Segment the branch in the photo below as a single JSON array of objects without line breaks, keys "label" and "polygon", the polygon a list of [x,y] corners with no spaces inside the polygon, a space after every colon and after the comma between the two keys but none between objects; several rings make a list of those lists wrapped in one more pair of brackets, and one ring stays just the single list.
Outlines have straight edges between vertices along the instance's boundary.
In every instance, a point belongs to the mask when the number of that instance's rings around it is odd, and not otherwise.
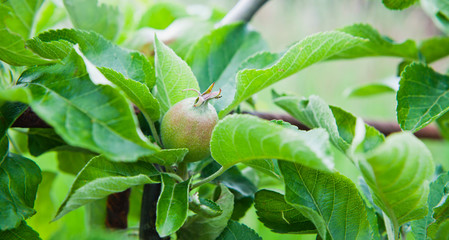
[{"label": "branch", "polygon": [[[309,128],[291,116],[286,114],[261,113],[259,112],[243,112],[246,114],[250,114],[266,120],[272,120],[277,119],[282,120],[296,126],[302,130],[309,130]],[[393,133],[402,131],[400,127],[397,123],[393,122],[386,122],[368,121],[364,121],[369,125],[375,128],[380,132],[387,136]],[[414,133],[415,136],[422,139],[427,139],[442,140],[442,137],[437,127],[429,125],[424,128]]]},{"label": "branch", "polygon": [[108,195],[107,202],[106,217],[105,224],[107,228],[114,229],[126,229],[128,226],[127,220],[129,209],[129,197],[131,192],[130,188],[124,191]]},{"label": "branch", "polygon": [[156,213],[157,203],[161,190],[161,184],[145,184],[143,193],[142,197],[141,214],[139,232],[139,240],[161,240],[156,230]]},{"label": "branch", "polygon": [[[11,127],[34,128],[49,128],[50,126],[37,116],[31,109],[27,109],[14,123]],[[287,114],[280,114],[257,112],[243,112],[246,114],[250,114],[268,120],[272,120],[277,119],[282,120],[296,126],[302,130],[309,130],[309,128],[291,116]],[[402,131],[398,124],[394,122],[365,121],[367,124],[372,126],[378,130],[382,133],[387,136],[393,133]],[[418,138],[425,139],[429,139],[440,140],[443,138],[439,132],[438,128],[432,125],[428,125],[428,126],[414,133]],[[137,108],[134,108],[136,114],[140,112]]]},{"label": "branch", "polygon": [[216,26],[220,26],[228,24],[235,22],[243,21],[244,22],[249,22],[253,16],[268,0],[240,0],[227,14]]}]

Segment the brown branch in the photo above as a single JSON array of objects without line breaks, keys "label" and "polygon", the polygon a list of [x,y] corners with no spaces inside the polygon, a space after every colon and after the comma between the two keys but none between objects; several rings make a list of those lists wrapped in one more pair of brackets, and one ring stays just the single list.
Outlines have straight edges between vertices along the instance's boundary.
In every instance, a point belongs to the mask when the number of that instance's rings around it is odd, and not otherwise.
[{"label": "brown branch", "polygon": [[126,229],[128,226],[127,220],[129,209],[129,197],[131,192],[130,188],[124,191],[108,195],[107,202],[106,217],[105,224],[107,228],[114,229]]},{"label": "brown branch", "polygon": [[27,128],[52,128],[38,116],[33,112],[31,108],[28,108],[20,115],[12,125],[12,127]]},{"label": "brown branch", "polygon": [[[309,128],[291,116],[286,114],[263,113],[259,112],[244,112],[247,114],[251,114],[263,119],[270,120],[277,119],[282,120],[296,126],[302,130],[309,130]],[[382,133],[387,136],[393,133],[402,131],[398,124],[393,122],[366,121],[368,125],[372,126]],[[428,139],[441,140],[442,137],[437,127],[429,125],[424,128],[414,133],[418,138],[424,139]]]},{"label": "brown branch", "polygon": [[[50,126],[37,116],[31,109],[27,109],[14,123],[11,127],[32,128],[49,128]],[[259,117],[263,119],[270,120],[277,119],[282,120],[296,126],[302,130],[309,130],[309,128],[291,116],[287,114],[280,114],[257,112],[245,112],[243,113],[254,115]],[[378,130],[382,133],[387,136],[395,132],[400,132],[401,129],[397,123],[391,122],[366,121],[367,124],[372,126]],[[431,139],[440,140],[443,138],[439,132],[438,128],[432,125],[428,125],[428,126],[419,131],[415,132],[415,136],[422,139]],[[139,113],[140,111],[134,107],[135,113]]]}]

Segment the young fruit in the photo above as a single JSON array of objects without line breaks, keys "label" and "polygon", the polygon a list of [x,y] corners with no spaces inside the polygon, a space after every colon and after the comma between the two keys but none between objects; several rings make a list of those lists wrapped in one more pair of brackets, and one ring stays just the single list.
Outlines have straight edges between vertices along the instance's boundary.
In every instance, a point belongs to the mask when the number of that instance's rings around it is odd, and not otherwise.
[{"label": "young fruit", "polygon": [[185,89],[196,91],[200,96],[185,99],[175,104],[168,110],[163,119],[161,125],[161,137],[165,148],[188,148],[189,152],[184,159],[185,162],[193,162],[201,160],[209,156],[210,154],[210,140],[212,131],[218,121],[218,117],[215,108],[207,101],[211,99],[220,98],[221,88],[219,92],[212,92],[213,84],[202,94],[198,90],[190,89]]}]

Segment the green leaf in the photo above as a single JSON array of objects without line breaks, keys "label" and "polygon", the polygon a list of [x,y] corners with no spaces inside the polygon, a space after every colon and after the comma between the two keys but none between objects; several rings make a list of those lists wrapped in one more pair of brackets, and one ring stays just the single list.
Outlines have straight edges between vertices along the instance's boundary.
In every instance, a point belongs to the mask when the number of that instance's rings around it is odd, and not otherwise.
[{"label": "green leaf", "polygon": [[181,148],[177,149],[162,149],[162,150],[151,155],[141,157],[139,160],[151,163],[155,163],[161,165],[167,166],[171,166],[175,164],[180,163],[188,152],[188,149],[184,148]]},{"label": "green leaf", "polygon": [[190,201],[189,204],[189,209],[198,214],[202,216],[212,218],[212,217],[216,217],[222,214],[223,211],[218,204],[208,199],[200,198],[198,193],[197,193],[192,196]]},{"label": "green leaf", "polygon": [[382,0],[383,3],[387,8],[395,10],[399,10],[404,9],[409,7],[418,1],[419,0]]},{"label": "green leaf", "polygon": [[422,218],[427,215],[427,196],[429,192],[429,184],[428,179],[431,177],[434,170],[434,166],[431,154],[425,145],[410,133],[404,132],[390,135],[383,144],[365,155],[366,160],[361,160],[359,166],[364,178],[371,190],[373,198],[374,204],[381,208],[391,221],[394,228],[395,234],[397,234],[399,226],[410,221]]},{"label": "green leaf", "polygon": [[28,104],[30,101],[30,93],[28,89],[15,85],[13,86],[8,88],[2,89],[0,89],[0,105],[1,105],[3,101],[19,102]]},{"label": "green leaf", "polygon": [[[222,174],[213,180],[212,182],[216,183],[220,183],[224,185],[230,189],[234,190],[238,192],[244,196],[254,196],[254,194],[257,190],[257,187],[249,179],[244,176],[237,166],[233,166],[227,170]],[[213,162],[207,166],[203,169],[201,173],[201,177],[206,178],[214,173],[219,170],[220,166],[217,162]]]},{"label": "green leaf", "polygon": [[358,87],[352,88],[347,92],[347,96],[350,97],[360,97],[375,96],[380,94],[389,93],[396,93],[397,89],[391,84],[387,83],[370,83]]},{"label": "green leaf", "polygon": [[245,162],[245,165],[271,176],[280,180],[281,176],[277,163],[277,159],[257,159],[259,160],[254,160]]},{"label": "green leaf", "polygon": [[46,152],[59,146],[66,145],[63,139],[57,135],[53,129],[35,128],[31,128],[28,132],[28,147],[30,154],[34,156],[38,156]]},{"label": "green leaf", "polygon": [[145,84],[129,79],[125,78],[122,74],[111,69],[105,68],[100,68],[101,73],[110,81],[120,88],[126,95],[145,115],[149,117],[148,121],[158,121],[160,117],[160,107],[159,103],[156,99],[151,93],[149,88]]},{"label": "green leaf", "polygon": [[439,117],[436,121],[437,124],[439,128],[441,134],[447,141],[449,138],[449,113],[446,112],[446,113]]},{"label": "green leaf", "polygon": [[191,179],[185,181],[180,183],[176,183],[176,181],[167,174],[161,174],[162,189],[157,203],[156,222],[156,229],[160,237],[165,237],[170,235],[176,232],[183,225],[187,218],[188,209],[189,187]]},{"label": "green leaf", "polygon": [[42,179],[39,167],[32,161],[22,156],[11,153],[9,153],[1,163],[0,168],[0,195],[2,196],[0,199],[0,231],[2,231],[18,227],[22,221],[34,215],[36,212],[33,208],[37,190],[37,188]]},{"label": "green leaf", "polygon": [[63,172],[68,173],[73,175],[77,175],[84,167],[89,161],[91,159],[97,155],[97,154],[91,152],[87,150],[74,147],[67,146],[64,146],[54,149],[56,152],[56,156],[58,163],[58,169]]},{"label": "green leaf", "polygon": [[[212,182],[216,183],[220,183],[224,185],[230,189],[234,196],[234,210],[231,219],[237,220],[244,216],[248,209],[251,207],[254,200],[254,195],[258,188],[249,179],[244,176],[237,166],[233,166],[228,169],[222,174],[213,180]],[[203,169],[200,176],[204,178],[209,176],[219,170],[220,164],[214,161]]]},{"label": "green leaf", "polygon": [[0,230],[0,239],[9,240],[41,240],[38,233],[28,226],[25,221],[22,221],[18,227],[13,229],[4,230],[4,231]]},{"label": "green leaf", "polygon": [[280,161],[279,166],[284,177],[285,189],[285,199],[288,204],[293,206],[314,223],[317,230],[322,239],[371,239],[371,234],[370,227],[364,203],[354,183],[349,179],[338,173],[328,173],[315,170],[298,164]]},{"label": "green leaf", "polygon": [[273,158],[286,160],[303,164],[314,168],[326,170],[332,170],[334,165],[329,146],[328,135],[324,130],[320,129],[306,132],[289,129],[268,121],[262,120],[256,117],[248,115],[231,115],[220,121],[216,126],[212,134],[211,141],[211,149],[212,157],[225,168],[229,168],[237,163],[242,162],[259,159],[269,159]]},{"label": "green leaf", "polygon": [[243,239],[248,240],[262,240],[262,238],[252,229],[243,224],[237,222],[232,220],[230,220],[228,224],[221,234],[218,236],[217,240],[239,240]]},{"label": "green leaf", "polygon": [[94,31],[104,36],[106,39],[113,40],[116,38],[121,30],[123,22],[123,17],[117,6],[112,6],[104,4],[99,4],[97,0],[64,0],[64,4],[70,17],[71,21],[76,28],[90,31]]},{"label": "green leaf", "polygon": [[[316,96],[312,96],[307,99],[300,100],[300,98],[292,96],[282,96],[274,99],[275,104],[286,111],[295,118],[310,128],[323,128],[327,130],[329,134],[331,142],[340,150],[344,153],[348,150],[353,142],[355,136],[357,119],[356,117],[340,108],[333,106],[328,106],[323,100]],[[365,124],[365,139],[362,144],[364,152],[374,148],[384,141],[384,136],[372,127]]]},{"label": "green leaf", "polygon": [[449,89],[449,77],[438,73],[429,67],[419,63],[412,63],[402,72],[399,90],[397,94],[397,117],[400,125],[403,130],[409,130],[413,132],[418,131],[449,110],[449,101],[448,97]]},{"label": "green leaf", "polygon": [[220,194],[217,200],[215,201],[223,211],[223,213],[217,217],[211,218],[205,217],[197,214],[189,218],[182,228],[177,232],[178,239],[183,240],[199,239],[206,240],[215,240],[225,228],[228,222],[231,217],[233,210],[234,196],[223,184],[218,187],[220,190]]},{"label": "green leaf", "polygon": [[440,240],[448,240],[449,232],[449,220],[447,220],[442,223],[441,224],[436,234],[436,235],[435,239]]},{"label": "green leaf", "polygon": [[449,184],[449,173],[445,173],[440,175],[430,184],[428,198],[427,200],[428,212],[425,218],[414,221],[411,224],[412,232],[416,240],[422,239],[425,240],[427,235],[427,227],[436,220],[433,218],[434,212],[434,208],[439,204],[446,193],[446,189],[448,188]]},{"label": "green leaf", "polygon": [[148,27],[156,29],[164,29],[168,27],[172,22],[179,18],[188,16],[188,14],[183,6],[168,2],[157,2],[152,5],[142,16],[138,25],[138,28]]},{"label": "green leaf", "polygon": [[144,56],[137,52],[132,52],[113,44],[96,33],[73,29],[63,29],[59,30],[51,30],[43,33],[34,38],[27,41],[27,46],[40,55],[47,58],[54,59],[64,59],[70,54],[73,49],[73,45],[78,44],[82,53],[96,66],[110,68],[117,72],[121,73],[125,77],[147,85],[151,89],[155,84],[154,68]]},{"label": "green leaf", "polygon": [[427,63],[430,63],[441,59],[448,56],[449,54],[449,37],[436,36],[425,40],[420,44],[419,48],[420,52]]},{"label": "green leaf", "polygon": [[28,65],[45,64],[51,62],[51,61],[42,58],[37,55],[25,47],[25,40],[32,36],[34,33],[32,28],[34,16],[42,3],[42,0],[18,0],[11,1],[11,0],[0,4],[0,60],[1,60],[11,65],[17,66]]},{"label": "green leaf", "polygon": [[202,37],[191,49],[186,57],[186,61],[191,67],[193,72],[197,78],[202,91],[206,90],[211,84],[215,82],[215,88],[221,88],[223,97],[219,100],[213,102],[218,111],[224,108],[231,103],[235,92],[235,78],[237,71],[242,69],[241,63],[250,56],[260,51],[268,49],[267,45],[262,38],[259,33],[249,30],[247,25],[243,23],[236,23],[234,24],[226,25],[213,30],[209,34]]},{"label": "green leaf", "polygon": [[34,33],[34,21],[39,10],[42,5],[43,0],[10,0],[8,1],[4,1],[4,5],[9,7],[13,13],[8,16],[3,16],[3,21],[6,26],[10,29],[19,34],[25,39],[30,38]]},{"label": "green leaf", "polygon": [[82,59],[77,54],[73,53],[60,64],[32,68],[24,72],[18,82],[29,89],[33,98],[30,104],[35,112],[47,123],[55,128],[56,133],[64,139],[70,145],[84,148],[101,153],[112,160],[133,161],[139,157],[152,154],[159,151],[158,147],[150,143],[141,133],[137,126],[137,120],[131,107],[123,95],[109,85],[95,85],[87,73]]},{"label": "green leaf", "polygon": [[159,172],[154,168],[152,164],[140,161],[130,163],[124,162],[113,162],[107,159],[103,156],[99,156],[91,159],[88,163],[77,176],[68,194],[59,209],[54,219],[57,220],[69,212],[95,200],[103,198],[110,194],[123,191],[133,186],[152,183],[156,182],[153,177],[159,176]]},{"label": "green leaf", "polygon": [[268,228],[277,233],[316,233],[316,229],[313,223],[294,207],[286,202],[283,194],[264,189],[258,191],[255,196],[255,209],[260,221]]},{"label": "green leaf", "polygon": [[26,110],[28,106],[22,103],[16,102],[6,102],[2,104],[0,102],[0,138],[3,137],[8,129],[22,113]]},{"label": "green leaf", "polygon": [[415,42],[411,40],[408,40],[402,43],[396,43],[389,38],[384,36],[380,35],[378,31],[371,26],[367,24],[355,24],[343,28],[338,30],[356,37],[358,37],[369,40],[361,44],[349,49],[347,49],[335,55],[332,59],[339,59],[367,57],[378,56],[383,56],[398,57],[406,59],[418,59],[418,50]]},{"label": "green leaf", "polygon": [[37,232],[39,232],[42,239],[49,239],[53,232],[56,226],[53,224],[48,224],[52,219],[57,207],[54,200],[52,196],[54,196],[53,187],[55,185],[57,176],[58,173],[47,171],[42,171],[42,181],[39,185],[34,207],[37,212],[33,217],[27,220],[27,224]]},{"label": "green leaf", "polygon": [[9,141],[7,136],[5,135],[0,138],[0,165],[1,165],[3,161],[6,157],[8,155],[9,145]]},{"label": "green leaf", "polygon": [[448,34],[449,32],[449,6],[447,0],[421,0],[420,2],[423,9],[432,20],[437,27],[445,33]]},{"label": "green leaf", "polygon": [[192,91],[182,91],[186,89],[194,89],[199,90],[198,82],[188,65],[169,48],[155,37],[154,47],[155,49],[155,66],[157,82],[156,81],[157,89],[156,98],[160,101],[161,111],[164,115],[169,108],[178,102],[186,98],[198,96],[198,94]]},{"label": "green leaf", "polygon": [[444,197],[438,205],[433,209],[434,211],[433,215],[432,217],[436,220],[428,227],[427,231],[429,237],[435,238],[438,233],[438,232],[444,225],[445,222],[449,220],[449,204],[448,195],[445,195]]},{"label": "green leaf", "polygon": [[264,69],[246,69],[238,72],[236,78],[236,93],[232,103],[219,113],[220,119],[241,103],[254,94],[271,85],[313,64],[327,59],[340,52],[365,42],[364,40],[341,32],[325,32],[313,35],[295,44],[287,50],[285,54],[272,66]]}]

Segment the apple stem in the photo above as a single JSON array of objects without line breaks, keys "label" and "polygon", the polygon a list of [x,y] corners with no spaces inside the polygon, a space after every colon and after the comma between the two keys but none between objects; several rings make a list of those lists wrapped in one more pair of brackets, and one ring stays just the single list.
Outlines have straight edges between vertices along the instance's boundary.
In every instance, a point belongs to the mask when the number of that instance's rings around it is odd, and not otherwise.
[{"label": "apple stem", "polygon": [[208,101],[212,99],[217,99],[222,97],[221,94],[221,90],[212,92],[213,86],[214,88],[215,83],[212,83],[208,88],[207,90],[202,93],[199,90],[195,89],[185,89],[182,91],[196,91],[194,92],[198,93],[198,97],[195,102],[194,106],[197,107],[198,107],[202,105]]}]

